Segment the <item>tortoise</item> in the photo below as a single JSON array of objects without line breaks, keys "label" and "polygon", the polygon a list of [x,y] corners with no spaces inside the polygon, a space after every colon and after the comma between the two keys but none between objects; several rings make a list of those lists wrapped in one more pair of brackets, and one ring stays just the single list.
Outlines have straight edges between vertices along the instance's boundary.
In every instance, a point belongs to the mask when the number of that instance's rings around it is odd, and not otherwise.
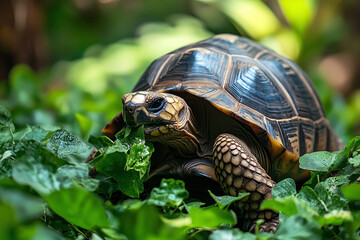
[{"label": "tortoise", "polygon": [[293,178],[297,183],[303,183],[309,176],[309,172],[299,168],[299,157],[306,153],[325,150],[330,151],[338,150],[342,145],[341,140],[334,132],[325,116],[320,100],[313,86],[304,72],[292,61],[246,38],[229,34],[221,34],[199,42],[183,47],[155,60],[148,68],[132,91],[122,97],[123,110],[103,128],[103,133],[114,140],[116,134],[124,125],[124,121],[131,126],[144,125],[144,132],[147,140],[158,144],[155,148],[156,157],[152,157],[151,175],[165,171],[185,177],[195,175],[211,179],[217,183],[225,193],[235,196],[244,191],[251,194],[237,203],[237,207],[243,209],[243,217],[251,220],[266,219],[261,226],[262,231],[276,231],[279,222],[276,213],[269,210],[260,211],[259,206],[264,199],[272,198],[271,191],[277,181],[289,177]]}]

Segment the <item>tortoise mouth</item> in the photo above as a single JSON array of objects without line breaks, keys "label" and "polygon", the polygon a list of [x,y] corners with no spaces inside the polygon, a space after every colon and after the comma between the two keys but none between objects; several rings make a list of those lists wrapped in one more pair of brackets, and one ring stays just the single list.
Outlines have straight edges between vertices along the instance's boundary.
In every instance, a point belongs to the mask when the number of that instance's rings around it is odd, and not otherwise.
[{"label": "tortoise mouth", "polygon": [[171,124],[165,124],[167,125],[161,124],[144,124],[144,131],[145,137],[149,137],[148,138],[164,136],[170,133],[175,131],[175,126]]}]

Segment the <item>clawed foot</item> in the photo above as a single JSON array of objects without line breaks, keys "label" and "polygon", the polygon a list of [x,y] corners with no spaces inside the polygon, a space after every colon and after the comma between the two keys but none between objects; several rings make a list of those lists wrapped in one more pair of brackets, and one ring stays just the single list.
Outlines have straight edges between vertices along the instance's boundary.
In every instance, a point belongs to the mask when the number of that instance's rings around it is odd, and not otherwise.
[{"label": "clawed foot", "polygon": [[[280,218],[276,217],[269,221],[266,221],[260,224],[259,229],[260,234],[262,232],[275,233],[277,230],[279,226],[279,219]],[[255,224],[254,222],[250,229],[251,232],[254,232],[256,226],[256,222]]]}]

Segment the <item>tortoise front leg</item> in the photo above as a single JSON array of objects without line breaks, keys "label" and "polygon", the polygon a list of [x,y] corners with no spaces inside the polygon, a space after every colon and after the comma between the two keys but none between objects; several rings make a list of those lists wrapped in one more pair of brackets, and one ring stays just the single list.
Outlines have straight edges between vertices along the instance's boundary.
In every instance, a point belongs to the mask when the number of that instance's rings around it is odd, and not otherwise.
[{"label": "tortoise front leg", "polygon": [[273,232],[277,230],[279,222],[277,214],[270,210],[260,211],[259,209],[260,205],[263,200],[272,198],[271,191],[275,183],[260,165],[255,157],[250,151],[245,142],[230,134],[220,134],[216,140],[213,149],[213,161],[216,176],[223,190],[229,195],[236,196],[240,193],[248,192],[251,194],[238,202],[238,207],[244,210],[246,219],[250,219],[254,222],[258,219],[264,219],[265,221],[260,227],[260,231]]}]

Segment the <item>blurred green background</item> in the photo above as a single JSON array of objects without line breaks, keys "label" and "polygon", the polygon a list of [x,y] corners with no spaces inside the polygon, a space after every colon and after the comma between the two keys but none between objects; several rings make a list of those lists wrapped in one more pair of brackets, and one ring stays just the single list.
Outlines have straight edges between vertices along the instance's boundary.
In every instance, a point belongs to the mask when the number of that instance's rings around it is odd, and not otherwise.
[{"label": "blurred green background", "polygon": [[318,90],[327,115],[332,125],[345,142],[360,132],[360,1],[356,0],[177,0],[166,1],[159,0],[10,0],[0,2],[0,103],[10,110],[16,127],[20,128],[30,125],[40,125],[45,128],[63,127],[85,139],[91,134],[99,134],[102,127],[122,109],[121,96],[130,91],[148,65],[156,58],[181,46],[221,33],[231,33],[249,37],[297,62],[309,75]]}]

